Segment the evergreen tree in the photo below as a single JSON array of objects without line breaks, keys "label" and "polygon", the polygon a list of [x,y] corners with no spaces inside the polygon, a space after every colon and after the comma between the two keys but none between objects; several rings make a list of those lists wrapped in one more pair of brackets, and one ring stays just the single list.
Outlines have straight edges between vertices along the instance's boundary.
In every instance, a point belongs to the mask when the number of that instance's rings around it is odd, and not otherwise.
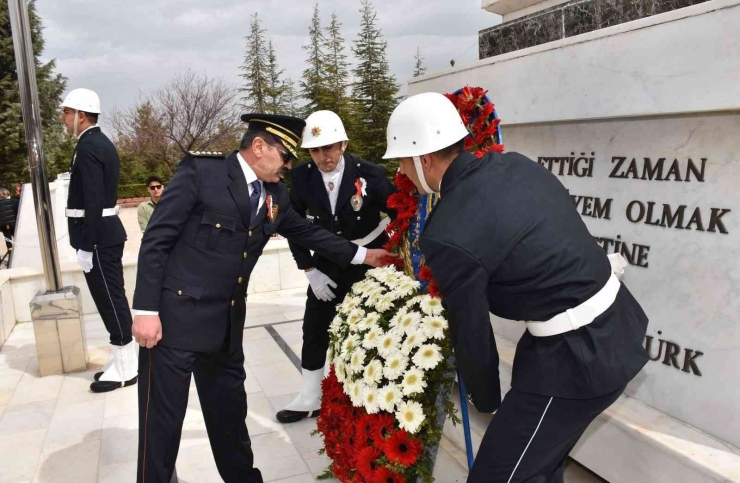
[{"label": "evergreen tree", "polygon": [[352,49],[358,60],[357,66],[353,71],[355,78],[353,89],[353,134],[351,138],[356,146],[355,151],[369,161],[386,165],[389,176],[393,175],[398,165],[396,161],[381,160],[386,148],[386,129],[389,117],[397,103],[396,96],[398,89],[395,77],[390,72],[386,54],[387,42],[383,40],[381,31],[376,25],[376,14],[370,0],[363,0],[361,9],[362,19],[359,33]]},{"label": "evergreen tree", "polygon": [[309,44],[302,47],[308,54],[307,67],[304,71],[300,82],[301,90],[301,95],[306,101],[304,108],[304,115],[307,116],[314,111],[326,108],[327,94],[326,82],[324,77],[325,69],[324,63],[325,57],[323,51],[326,41],[321,29],[320,22],[318,3],[314,7],[314,12],[309,30]]},{"label": "evergreen tree", "polygon": [[338,20],[336,13],[332,13],[330,25],[326,30],[324,67],[326,88],[330,94],[326,100],[324,108],[332,111],[338,114],[345,124],[349,121],[350,111],[348,93],[348,69],[349,65],[346,54],[344,52],[344,40],[341,35],[340,30],[341,24]]},{"label": "evergreen tree", "polygon": [[285,90],[286,106],[287,114],[293,116],[298,116],[301,114],[297,105],[296,106],[297,95],[295,91],[294,84],[290,75],[285,83]]},{"label": "evergreen tree", "polygon": [[423,58],[421,55],[420,48],[418,45],[417,48],[415,58],[415,67],[413,77],[417,77],[422,75],[426,72],[426,68],[423,64]]},{"label": "evergreen tree", "polygon": [[268,87],[266,91],[266,110],[263,112],[274,114],[284,114],[288,111],[287,92],[287,84],[282,80],[283,70],[279,69],[277,62],[276,54],[271,39],[268,42],[268,64],[267,71]]},{"label": "evergreen tree", "polygon": [[[0,0],[0,141],[0,187],[8,187],[13,193],[13,186],[29,181],[28,168],[28,153],[26,144],[12,36],[7,2]],[[43,26],[35,10],[35,0],[28,3],[28,10],[35,63],[39,103],[43,134],[44,151],[47,164],[48,179],[53,180],[58,173],[68,169],[75,140],[66,136],[59,118],[59,105],[62,100],[62,94],[66,89],[66,78],[56,72],[55,59],[43,64],[39,59],[44,47],[44,42],[42,34]]]},{"label": "evergreen tree", "polygon": [[266,31],[262,28],[256,12],[250,26],[250,35],[244,38],[247,42],[244,62],[240,69],[243,73],[239,75],[244,79],[244,86],[239,90],[243,95],[241,99],[243,108],[248,111],[259,112],[265,112],[268,108],[268,96],[269,84],[268,71],[269,55],[265,35]]}]

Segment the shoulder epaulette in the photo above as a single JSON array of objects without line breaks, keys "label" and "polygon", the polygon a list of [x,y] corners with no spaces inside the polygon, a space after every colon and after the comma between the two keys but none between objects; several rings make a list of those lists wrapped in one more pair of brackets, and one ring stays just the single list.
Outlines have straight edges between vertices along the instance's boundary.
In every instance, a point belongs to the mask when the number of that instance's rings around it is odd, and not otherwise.
[{"label": "shoulder epaulette", "polygon": [[213,158],[225,158],[227,153],[219,152],[194,151],[189,151],[188,153],[192,156],[196,157]]}]

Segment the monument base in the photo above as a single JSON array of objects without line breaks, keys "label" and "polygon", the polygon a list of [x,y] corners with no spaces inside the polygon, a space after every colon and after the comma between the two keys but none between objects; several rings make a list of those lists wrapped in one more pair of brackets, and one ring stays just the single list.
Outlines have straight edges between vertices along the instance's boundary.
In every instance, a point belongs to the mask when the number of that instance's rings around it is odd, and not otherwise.
[{"label": "monument base", "polygon": [[87,355],[85,338],[82,323],[82,307],[79,288],[74,286],[68,286],[57,292],[43,294],[39,293],[33,298],[30,304],[30,308],[34,329],[39,365],[40,376],[83,371],[87,370]]}]

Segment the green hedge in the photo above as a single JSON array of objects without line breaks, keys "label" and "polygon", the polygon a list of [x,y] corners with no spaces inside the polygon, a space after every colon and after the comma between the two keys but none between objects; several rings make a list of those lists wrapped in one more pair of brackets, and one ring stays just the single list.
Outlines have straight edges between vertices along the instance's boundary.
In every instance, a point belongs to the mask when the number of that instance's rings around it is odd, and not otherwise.
[{"label": "green hedge", "polygon": [[148,197],[149,195],[147,188],[147,184],[139,184],[119,185],[118,190],[118,199],[137,198],[144,197]]}]

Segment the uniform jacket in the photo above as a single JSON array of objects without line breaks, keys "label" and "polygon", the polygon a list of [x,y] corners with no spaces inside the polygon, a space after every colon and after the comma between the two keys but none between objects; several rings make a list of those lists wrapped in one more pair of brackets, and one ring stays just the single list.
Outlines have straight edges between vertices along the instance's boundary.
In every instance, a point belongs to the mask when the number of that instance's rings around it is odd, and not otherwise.
[{"label": "uniform jacket", "polygon": [[[220,350],[229,330],[232,351],[241,346],[245,317],[245,299],[251,274],[270,237],[276,233],[314,250],[319,250],[342,266],[350,264],[357,250],[355,245],[307,222],[291,209],[289,195],[283,183],[263,183],[267,197],[254,222],[250,225],[250,199],[247,183],[235,152],[225,158],[185,156],[163,194],[147,226],[140,249],[134,309],[158,311],[163,329],[162,345],[183,350],[208,352]],[[266,215],[270,199],[276,215],[274,222]]]},{"label": "uniform jacket", "polygon": [[73,248],[91,252],[97,247],[105,247],[117,245],[125,242],[126,234],[122,223],[118,216],[102,217],[103,208],[112,208],[116,207],[120,167],[120,162],[117,151],[112,143],[101,131],[98,126],[90,128],[80,136],[72,159],[67,208],[85,209],[85,218],[68,218],[68,228],[70,243]]},{"label": "uniform jacket", "polygon": [[[517,153],[490,153],[478,160],[471,153],[462,153],[449,167],[441,182],[441,200],[428,220],[419,245],[444,297],[458,364],[474,403],[480,411],[491,412],[497,408],[501,399],[498,372],[499,361],[488,313],[518,321],[544,321],[580,304],[602,289],[611,274],[610,264],[604,251],[589,233],[566,190],[555,176],[538,164]],[[613,305],[586,327],[554,336],[537,338],[526,332],[518,342],[513,369],[512,388],[541,395],[579,399],[593,398],[614,391],[631,380],[649,359],[643,345],[648,319],[626,286],[622,285]]]},{"label": "uniform jacket", "polygon": [[[293,209],[302,217],[307,217],[312,223],[348,240],[357,240],[365,237],[377,227],[381,219],[381,212],[386,213],[395,218],[395,212],[386,207],[388,197],[395,192],[395,187],[388,181],[384,167],[366,161],[358,157],[344,153],[345,166],[340,184],[336,205],[336,213],[332,215],[329,198],[320,171],[312,161],[297,166],[291,170],[291,201]],[[289,246],[299,269],[317,268],[335,280],[339,267],[330,260],[318,253],[312,255],[308,249],[289,240]],[[365,179],[367,196],[363,196],[363,203],[360,211],[355,211],[349,202],[356,192],[355,181],[361,178]],[[365,246],[369,248],[380,248],[388,240],[384,232]]]}]

